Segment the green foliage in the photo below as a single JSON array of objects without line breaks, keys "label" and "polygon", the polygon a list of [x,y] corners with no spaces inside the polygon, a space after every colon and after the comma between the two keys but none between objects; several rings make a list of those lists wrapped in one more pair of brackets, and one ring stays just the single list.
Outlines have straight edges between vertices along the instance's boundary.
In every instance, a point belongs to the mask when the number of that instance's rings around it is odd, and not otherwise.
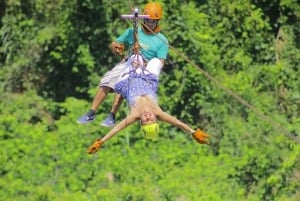
[{"label": "green foliage", "polygon": [[[163,32],[169,39],[171,50],[160,79],[159,102],[163,109],[192,126],[201,128],[211,135],[211,142],[209,146],[197,144],[192,138],[178,129],[162,123],[159,141],[154,142],[143,139],[138,123],[129,127],[107,142],[97,155],[86,155],[86,149],[95,139],[107,134],[108,128],[99,128],[99,123],[110,109],[113,98],[110,94],[98,111],[96,121],[87,125],[75,124],[77,118],[88,110],[101,76],[120,59],[113,56],[108,47],[109,43],[127,27],[132,25],[130,21],[124,21],[119,15],[129,13],[135,5],[141,8],[147,1],[135,1],[136,5],[124,1],[64,0],[45,1],[39,0],[21,1],[5,1],[0,3],[0,90],[1,94],[0,111],[0,175],[0,198],[8,201],[19,200],[53,201],[68,200],[76,201],[89,200],[202,200],[206,201],[240,200],[255,201],[260,200],[295,201],[299,199],[300,144],[281,131],[286,131],[292,136],[300,136],[300,98],[299,5],[294,1],[215,1],[187,1],[165,0],[160,1],[164,6],[164,16],[160,23]],[[125,103],[117,115],[118,121],[127,114],[128,110]]]}]

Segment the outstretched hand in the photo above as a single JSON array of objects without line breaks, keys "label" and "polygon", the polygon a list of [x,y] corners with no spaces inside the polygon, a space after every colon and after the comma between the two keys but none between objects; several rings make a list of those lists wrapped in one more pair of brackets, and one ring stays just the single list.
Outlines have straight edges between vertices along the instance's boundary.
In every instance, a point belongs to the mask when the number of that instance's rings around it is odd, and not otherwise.
[{"label": "outstretched hand", "polygon": [[87,154],[93,154],[97,152],[100,148],[103,143],[100,139],[96,139],[96,141],[89,147],[87,152],[89,153]]},{"label": "outstretched hand", "polygon": [[198,128],[192,135],[193,137],[198,143],[203,144],[209,144],[209,139],[208,139],[210,136],[202,131]]}]

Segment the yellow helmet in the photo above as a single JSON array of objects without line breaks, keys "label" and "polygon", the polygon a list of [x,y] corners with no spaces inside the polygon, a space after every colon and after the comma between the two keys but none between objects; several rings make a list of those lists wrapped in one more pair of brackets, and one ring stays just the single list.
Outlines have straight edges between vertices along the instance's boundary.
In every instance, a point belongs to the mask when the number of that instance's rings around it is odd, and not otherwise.
[{"label": "yellow helmet", "polygon": [[159,132],[159,127],[158,123],[154,122],[156,123],[153,123],[145,125],[141,125],[141,128],[145,138],[148,139],[153,140],[157,139]]},{"label": "yellow helmet", "polygon": [[150,19],[152,19],[159,20],[162,16],[162,7],[159,3],[153,2],[151,2],[147,4],[146,3],[143,14],[151,16],[150,17]]}]

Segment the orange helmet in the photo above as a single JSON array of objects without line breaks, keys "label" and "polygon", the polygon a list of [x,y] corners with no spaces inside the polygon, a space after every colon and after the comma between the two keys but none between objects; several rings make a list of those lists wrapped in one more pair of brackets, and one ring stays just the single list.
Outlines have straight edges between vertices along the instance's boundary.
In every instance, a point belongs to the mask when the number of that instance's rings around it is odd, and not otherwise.
[{"label": "orange helmet", "polygon": [[143,14],[151,16],[150,17],[150,19],[152,19],[159,20],[162,16],[162,7],[159,3],[153,2],[151,2],[147,4],[146,3]]}]

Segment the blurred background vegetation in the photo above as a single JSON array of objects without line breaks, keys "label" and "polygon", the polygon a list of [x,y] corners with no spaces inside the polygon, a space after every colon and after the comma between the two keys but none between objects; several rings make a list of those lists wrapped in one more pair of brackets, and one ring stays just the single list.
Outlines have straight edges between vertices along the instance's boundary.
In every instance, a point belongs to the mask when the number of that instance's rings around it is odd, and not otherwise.
[{"label": "blurred background vegetation", "polygon": [[[275,201],[298,201],[300,196],[300,147],[299,143],[300,123],[300,6],[297,0],[236,0],[213,0],[207,1],[161,0],[164,10],[164,16],[160,23],[163,33],[168,37],[171,47],[169,57],[160,78],[159,99],[162,108],[195,128],[199,127],[211,135],[211,146],[200,145],[180,130],[161,122],[160,140],[153,142],[144,140],[137,124],[126,129],[112,139],[95,155],[86,155],[86,149],[96,138],[105,134],[109,130],[100,126],[100,122],[109,112],[113,96],[109,96],[99,110],[96,121],[87,125],[77,125],[76,119],[88,110],[100,79],[120,59],[112,54],[108,47],[111,41],[133,23],[121,19],[120,14],[129,14],[134,7],[142,8],[148,1],[73,0],[0,0],[0,113],[0,148],[1,152],[0,175],[0,198],[6,201],[75,201],[90,200],[151,201],[155,200],[170,201]],[[119,121],[129,112],[125,102],[117,115]]]}]

